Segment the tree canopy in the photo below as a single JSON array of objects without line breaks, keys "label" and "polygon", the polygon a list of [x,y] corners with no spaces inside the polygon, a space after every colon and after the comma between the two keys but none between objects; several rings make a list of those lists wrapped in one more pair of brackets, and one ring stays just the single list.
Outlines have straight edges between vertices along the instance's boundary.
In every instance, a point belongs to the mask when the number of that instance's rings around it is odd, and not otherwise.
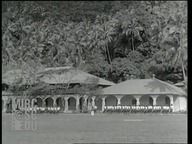
[{"label": "tree canopy", "polygon": [[48,67],[64,66],[71,65],[89,72],[97,76],[116,82],[122,81],[132,77],[139,78],[146,78],[151,77],[153,73],[161,80],[169,80],[175,82],[181,81],[187,74],[187,1],[104,1],[100,2],[96,1],[46,1],[2,1],[2,40],[3,70],[11,65],[15,65],[21,68],[35,73],[39,68]]}]

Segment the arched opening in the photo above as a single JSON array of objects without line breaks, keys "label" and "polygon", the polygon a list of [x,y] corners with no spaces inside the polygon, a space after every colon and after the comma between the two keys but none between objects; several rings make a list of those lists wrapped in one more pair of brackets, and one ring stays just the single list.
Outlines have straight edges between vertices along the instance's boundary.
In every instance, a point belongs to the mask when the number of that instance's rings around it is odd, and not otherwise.
[{"label": "arched opening", "polygon": [[137,102],[137,101],[134,97],[132,100],[132,106],[136,106]]},{"label": "arched opening", "polygon": [[37,102],[36,103],[37,107],[42,107],[43,103],[43,100],[40,98],[36,98]]},{"label": "arched opening", "polygon": [[53,107],[53,100],[50,96],[49,98],[46,98],[45,101],[46,107]]},{"label": "arched opening", "polygon": [[167,95],[165,98],[165,104],[166,106],[170,106],[170,99]]},{"label": "arched opening", "polygon": [[153,104],[153,100],[150,96],[146,95],[145,95],[141,97],[140,100],[140,105],[145,106],[152,106]]},{"label": "arched opening", "polygon": [[117,106],[117,98],[114,96],[108,96],[105,100],[106,107],[107,106]]},{"label": "arched opening", "polygon": [[162,96],[158,96],[156,101],[157,105],[162,106],[170,106],[170,98],[169,97],[165,95],[160,95]]},{"label": "arched opening", "polygon": [[152,106],[153,106],[153,100],[150,96],[149,98],[149,105]]},{"label": "arched opening", "polygon": [[122,97],[121,100],[121,105],[125,106],[132,105],[132,100],[134,99],[133,96],[129,95],[126,95]]},{"label": "arched opening", "polygon": [[96,106],[98,111],[101,111],[102,109],[102,99],[100,98],[96,98],[95,101],[95,106]]},{"label": "arched opening", "polygon": [[[87,107],[88,99],[86,99],[83,97],[82,96],[79,100],[79,106],[80,112],[84,112],[87,111]],[[86,101],[85,102],[85,100],[86,100]]]},{"label": "arched opening", "polygon": [[58,108],[59,106],[61,111],[62,110],[63,111],[65,107],[64,100],[64,99],[60,97],[56,99],[56,104]]},{"label": "arched opening", "polygon": [[84,100],[85,100],[82,96],[79,100],[79,105],[80,113],[83,109],[83,108]]},{"label": "arched opening", "polygon": [[68,100],[68,109],[71,110],[76,110],[76,99],[72,97],[71,96]]},{"label": "arched opening", "polygon": [[90,97],[88,97],[87,102],[87,109],[90,110],[91,110],[92,106],[92,98]]},{"label": "arched opening", "polygon": [[7,111],[5,112],[11,113],[12,111],[12,99],[10,98],[9,97],[8,102],[6,105],[7,107]]},{"label": "arched opening", "polygon": [[2,91],[7,91],[9,87],[10,86],[5,83],[2,83]]}]

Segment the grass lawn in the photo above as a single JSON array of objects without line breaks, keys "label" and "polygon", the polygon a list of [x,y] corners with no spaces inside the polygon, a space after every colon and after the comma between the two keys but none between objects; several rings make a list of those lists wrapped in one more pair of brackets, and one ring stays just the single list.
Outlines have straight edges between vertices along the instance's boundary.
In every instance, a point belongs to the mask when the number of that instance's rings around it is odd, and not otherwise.
[{"label": "grass lawn", "polygon": [[93,117],[89,114],[38,114],[36,121],[37,125],[37,129],[32,131],[23,130],[17,131],[12,129],[12,122],[13,122],[11,114],[2,114],[2,143],[5,144],[59,144],[82,143],[156,143],[187,143],[187,114],[163,114],[165,115],[157,114],[97,114]]}]

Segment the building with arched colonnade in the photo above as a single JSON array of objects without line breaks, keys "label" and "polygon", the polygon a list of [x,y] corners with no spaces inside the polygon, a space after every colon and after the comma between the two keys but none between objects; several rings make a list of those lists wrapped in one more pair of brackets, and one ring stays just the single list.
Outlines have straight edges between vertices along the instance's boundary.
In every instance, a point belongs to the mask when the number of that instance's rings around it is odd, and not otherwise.
[{"label": "building with arched colonnade", "polygon": [[[81,112],[85,106],[89,110],[90,110],[94,101],[95,101],[95,97],[84,91],[84,93],[76,91],[69,91],[74,88],[72,87],[84,85],[83,86],[95,85],[95,88],[100,89],[110,86],[115,85],[115,83],[106,80],[93,75],[75,68],[71,67],[53,67],[51,68],[46,68],[42,71],[38,72],[37,76],[38,80],[39,83],[34,86],[34,90],[35,88],[37,92],[41,90],[37,87],[42,87],[41,84],[42,83],[49,86],[45,88],[49,90],[46,91],[41,92],[43,93],[37,93],[31,97],[37,99],[37,104],[36,102],[37,107],[60,107],[60,111],[68,113],[73,112]],[[7,94],[6,89],[12,84],[14,80],[14,73],[13,71],[9,72],[2,78],[4,78],[3,83],[6,87],[3,91],[3,96],[2,100],[3,106],[2,108],[4,112],[9,111],[11,111],[11,99],[17,97],[17,98],[21,97],[21,96],[11,93]],[[21,77],[20,70],[17,69],[16,71],[18,75],[17,76]],[[64,90],[60,93],[57,92],[60,90],[57,90],[58,86]],[[68,88],[67,89],[67,93],[65,90],[68,85],[70,87]],[[54,87],[55,91],[51,93],[51,91]],[[99,101],[95,102],[98,104]],[[99,105],[102,106],[101,102]]]},{"label": "building with arched colonnade", "polygon": [[[85,106],[89,111],[93,106],[97,106],[97,111],[103,112],[106,105],[107,106],[172,106],[174,112],[181,111],[187,111],[187,97],[185,92],[181,89],[175,86],[160,80],[154,77],[150,79],[133,79],[122,82],[118,84],[103,79],[82,71],[75,68],[67,67],[57,67],[55,68],[47,68],[40,72],[38,72],[38,80],[50,86],[55,88],[59,85],[61,89],[68,84],[73,86],[80,85],[90,85],[95,84],[100,91],[97,93],[81,93],[77,91],[61,93],[57,93],[59,90],[56,89],[54,92],[48,93],[43,92],[32,97],[37,100],[36,106],[41,107],[60,107],[60,111],[65,113],[74,112],[82,112]],[[11,99],[17,97],[15,94],[6,92],[7,87],[11,84],[4,79],[4,84],[6,88],[3,90],[2,105],[2,109],[4,112],[11,111]],[[39,85],[36,86],[39,87]]]},{"label": "building with arched colonnade", "polygon": [[134,106],[132,105],[139,106],[172,106],[173,108],[173,112],[184,111],[188,110],[187,109],[187,96],[185,92],[181,89],[177,87],[166,82],[159,80],[154,77],[151,79],[133,79],[122,82],[113,86],[108,87],[103,89],[102,91],[103,99],[103,107],[106,106],[119,106],[117,105],[125,106],[129,105],[130,106]]}]

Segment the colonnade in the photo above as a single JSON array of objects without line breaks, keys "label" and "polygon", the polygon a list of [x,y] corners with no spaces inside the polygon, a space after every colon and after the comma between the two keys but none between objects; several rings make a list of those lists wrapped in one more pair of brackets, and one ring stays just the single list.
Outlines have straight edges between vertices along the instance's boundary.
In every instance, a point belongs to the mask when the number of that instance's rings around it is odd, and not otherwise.
[{"label": "colonnade", "polygon": [[[131,105],[139,106],[143,105],[142,102],[141,98],[146,97],[146,95],[133,95],[132,97],[133,98],[131,99],[136,101],[136,103]],[[157,104],[157,99],[162,97],[162,95],[148,95],[147,94],[148,98],[152,98],[152,102],[151,106],[152,106],[163,105],[158,103]],[[166,105],[171,106],[173,107],[174,105],[174,100],[173,95],[163,95],[164,97],[163,101],[164,100],[165,102],[167,98],[168,100],[168,104]],[[121,103],[121,99],[125,96],[119,95],[120,96],[116,95],[118,96],[114,96],[117,100],[117,106],[121,106],[122,105]],[[105,106],[106,106],[105,104],[107,100],[107,98],[110,96],[104,96],[102,99],[102,111],[103,111]],[[146,104],[149,105],[149,104],[150,103]],[[126,96],[128,96],[127,94]]]},{"label": "colonnade", "polygon": [[[83,106],[87,107],[89,111],[90,109],[91,111],[91,107],[95,107],[96,105],[96,100],[101,99],[102,101],[101,107],[101,111],[104,111],[104,109],[108,100],[108,98],[113,97],[111,96],[101,96],[101,97],[84,95],[83,96],[79,95],[61,95],[57,96],[49,96],[43,97],[41,96],[35,97],[41,100],[41,107],[47,107],[49,102],[49,98],[52,102],[50,107],[56,107],[58,106],[57,101],[58,98],[61,98],[61,103],[63,108],[62,111],[67,113],[68,112],[72,111],[70,108],[72,107],[75,111],[79,112]],[[9,99],[12,96],[3,96],[2,99],[2,111],[5,112],[7,111],[7,106]],[[142,105],[141,102],[141,98],[146,96],[144,95],[132,95],[133,99],[136,101],[135,105],[137,106]],[[116,98],[116,105],[122,105],[121,102],[121,101],[124,96],[131,97],[128,95],[115,95],[117,96],[112,96]],[[161,97],[161,95],[149,95],[148,97],[152,98],[153,102],[152,105],[154,106],[158,105],[157,102],[158,97]],[[173,95],[166,95],[166,97],[168,97],[170,102],[169,105],[173,107],[174,103]],[[73,99],[74,101],[74,103],[70,103],[73,101],[69,99]],[[83,104],[82,102],[83,100]]]}]

